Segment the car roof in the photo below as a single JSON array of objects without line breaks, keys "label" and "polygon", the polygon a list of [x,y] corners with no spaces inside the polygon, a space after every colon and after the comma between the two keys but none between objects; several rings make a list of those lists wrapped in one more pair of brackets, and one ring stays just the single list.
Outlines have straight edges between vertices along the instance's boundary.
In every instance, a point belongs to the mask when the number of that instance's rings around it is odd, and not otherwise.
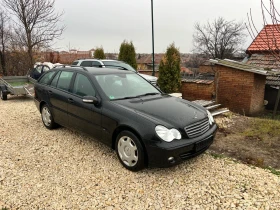
[{"label": "car roof", "polygon": [[73,71],[88,72],[89,74],[96,75],[116,74],[134,74],[134,72],[126,70],[115,69],[109,68],[105,68],[87,67],[80,67],[76,66],[74,67],[56,68],[55,71],[63,70],[65,71],[69,70]]},{"label": "car roof", "polygon": [[125,63],[125,62],[117,60],[109,59],[98,59],[90,58],[87,58],[83,59],[78,59],[72,62],[76,62],[89,61],[101,61],[101,62],[105,61],[116,62]]},{"label": "car roof", "polygon": [[98,59],[91,58],[88,58],[84,59],[78,59],[72,62],[86,61],[101,61]]},{"label": "car roof", "polygon": [[119,62],[123,63],[125,62],[117,60],[107,59],[102,59],[99,61],[106,61]]}]

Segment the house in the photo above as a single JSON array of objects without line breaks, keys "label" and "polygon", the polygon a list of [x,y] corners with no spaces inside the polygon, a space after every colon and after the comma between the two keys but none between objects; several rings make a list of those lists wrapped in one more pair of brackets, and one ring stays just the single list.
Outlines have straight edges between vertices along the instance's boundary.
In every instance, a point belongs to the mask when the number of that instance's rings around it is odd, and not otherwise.
[{"label": "house", "polygon": [[193,75],[193,71],[186,67],[182,67],[180,68],[180,72],[183,76],[183,73],[185,76],[185,74],[189,75]]},{"label": "house", "polygon": [[[137,61],[137,69],[140,70],[152,70],[153,68],[153,58],[152,54],[147,54],[149,55],[139,55]],[[164,55],[165,54],[156,54],[154,55],[155,61],[155,68],[157,71],[161,60]]]},{"label": "house", "polygon": [[[277,95],[280,87],[280,28],[280,24],[268,24],[263,28],[252,42],[246,51],[248,58],[244,61],[248,64],[254,65],[265,69],[271,72],[273,75],[267,77],[265,90],[265,94],[264,98],[268,103],[266,107],[268,109],[274,109],[275,104]],[[280,103],[278,106],[278,110],[280,110]]]},{"label": "house", "polygon": [[228,108],[232,111],[247,115],[252,115],[256,113],[261,112],[264,108],[264,97],[266,77],[268,75],[267,71],[252,65],[248,65],[241,62],[234,61],[226,59],[222,60],[217,59],[209,61],[214,65],[216,89],[216,101],[224,106]]},{"label": "house", "polygon": [[280,50],[280,24],[269,24],[264,26],[264,27],[255,38],[247,49],[245,54],[248,54],[248,58],[244,61],[248,64],[250,64],[269,70],[274,70],[274,72],[276,72],[280,73],[280,54],[279,56]]},{"label": "house", "polygon": [[264,96],[267,71],[252,65],[248,65],[241,62],[226,59],[222,60],[218,59],[210,59],[211,68],[215,74],[214,78],[204,73],[205,77],[195,78],[191,78],[182,80],[182,95],[184,99],[191,100],[199,100],[197,99],[208,100],[215,99],[217,103],[221,104],[232,111],[242,114],[249,115],[253,115],[264,110]]},{"label": "house", "polygon": [[51,51],[49,50],[45,52],[41,52],[39,58],[40,61],[43,62],[53,62],[53,61],[65,64],[70,64],[75,60],[79,59],[92,58],[94,54],[95,49],[91,49],[87,51],[80,51],[75,49],[71,49],[68,51],[59,51],[61,52],[55,51]]}]

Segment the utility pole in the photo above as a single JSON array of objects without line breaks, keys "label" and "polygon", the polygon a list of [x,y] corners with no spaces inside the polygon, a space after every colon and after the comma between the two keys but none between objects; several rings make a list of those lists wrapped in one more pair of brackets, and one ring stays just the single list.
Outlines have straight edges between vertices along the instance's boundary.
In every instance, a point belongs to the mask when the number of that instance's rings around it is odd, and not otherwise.
[{"label": "utility pole", "polygon": [[153,69],[152,76],[155,76],[155,66],[154,51],[154,27],[153,12],[153,0],[151,0],[151,10],[152,26],[152,55]]}]

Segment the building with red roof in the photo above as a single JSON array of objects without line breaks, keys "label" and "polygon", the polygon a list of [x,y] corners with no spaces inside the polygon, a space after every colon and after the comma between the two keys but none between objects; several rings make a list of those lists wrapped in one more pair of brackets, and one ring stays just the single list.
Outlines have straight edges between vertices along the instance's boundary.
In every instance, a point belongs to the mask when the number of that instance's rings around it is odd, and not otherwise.
[{"label": "building with red roof", "polygon": [[250,54],[261,53],[271,53],[272,51],[276,53],[279,53],[280,51],[280,24],[267,24],[269,25],[265,25],[264,27],[255,38],[251,44],[246,51],[247,54],[252,55]]},{"label": "building with red roof", "polygon": [[268,70],[280,71],[280,54],[279,56],[280,50],[280,24],[269,24],[264,26],[264,27],[255,38],[247,49],[246,52],[249,56],[247,61],[246,62],[247,64],[251,64],[265,69]]}]

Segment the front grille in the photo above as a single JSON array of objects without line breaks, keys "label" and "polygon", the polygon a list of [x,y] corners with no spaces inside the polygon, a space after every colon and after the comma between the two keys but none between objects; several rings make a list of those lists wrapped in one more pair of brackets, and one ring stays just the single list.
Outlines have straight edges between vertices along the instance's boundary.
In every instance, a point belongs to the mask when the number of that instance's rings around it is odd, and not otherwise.
[{"label": "front grille", "polygon": [[199,136],[203,134],[210,129],[208,128],[210,127],[208,118],[206,119],[198,122],[185,127],[185,131],[189,138],[193,138]]}]

